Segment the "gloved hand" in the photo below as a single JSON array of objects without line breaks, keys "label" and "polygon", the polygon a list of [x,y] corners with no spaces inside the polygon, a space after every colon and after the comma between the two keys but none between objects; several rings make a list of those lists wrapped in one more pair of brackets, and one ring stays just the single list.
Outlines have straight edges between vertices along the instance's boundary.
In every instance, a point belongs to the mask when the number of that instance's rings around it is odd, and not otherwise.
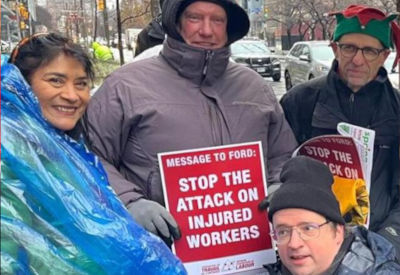
[{"label": "gloved hand", "polygon": [[332,189],[340,205],[340,209],[342,216],[350,216],[351,218],[350,225],[364,225],[368,216],[369,206],[369,197],[364,180],[360,179],[348,179],[336,176],[334,176],[334,184],[332,185]]},{"label": "gloved hand", "polygon": [[176,240],[181,238],[181,233],[179,228],[175,220],[169,212],[162,206],[156,202],[142,198],[136,201],[129,204],[127,208],[135,220],[147,230],[160,237],[169,245],[172,243],[172,238]]}]

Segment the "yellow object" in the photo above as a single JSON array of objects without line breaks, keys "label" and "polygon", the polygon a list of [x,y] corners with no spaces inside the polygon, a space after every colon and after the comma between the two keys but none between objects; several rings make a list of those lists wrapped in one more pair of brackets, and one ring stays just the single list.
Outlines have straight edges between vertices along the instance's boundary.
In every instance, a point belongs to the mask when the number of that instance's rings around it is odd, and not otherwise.
[{"label": "yellow object", "polygon": [[20,29],[24,30],[25,28],[26,30],[26,23],[24,21],[20,21]]},{"label": "yellow object", "polygon": [[332,185],[332,189],[340,205],[340,209],[342,216],[349,214],[351,217],[351,222],[348,224],[355,225],[364,225],[367,221],[369,209],[369,196],[364,180],[360,179],[348,179],[336,176],[334,176],[334,184]]},{"label": "yellow object", "polygon": [[97,10],[100,11],[104,11],[104,0],[98,0],[97,3]]}]

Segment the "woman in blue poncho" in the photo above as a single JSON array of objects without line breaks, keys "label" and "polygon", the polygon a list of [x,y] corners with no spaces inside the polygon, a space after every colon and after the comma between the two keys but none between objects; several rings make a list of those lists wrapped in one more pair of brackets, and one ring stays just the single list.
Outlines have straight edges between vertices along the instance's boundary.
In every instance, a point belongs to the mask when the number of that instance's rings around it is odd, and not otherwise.
[{"label": "woman in blue poncho", "polygon": [[157,237],[149,234],[134,222],[108,185],[107,178],[97,158],[87,150],[80,139],[79,128],[79,121],[88,103],[90,86],[94,77],[93,68],[89,58],[80,46],[56,34],[41,34],[22,40],[12,53],[8,64],[2,55],[1,77],[1,274],[186,274],[181,263]]}]

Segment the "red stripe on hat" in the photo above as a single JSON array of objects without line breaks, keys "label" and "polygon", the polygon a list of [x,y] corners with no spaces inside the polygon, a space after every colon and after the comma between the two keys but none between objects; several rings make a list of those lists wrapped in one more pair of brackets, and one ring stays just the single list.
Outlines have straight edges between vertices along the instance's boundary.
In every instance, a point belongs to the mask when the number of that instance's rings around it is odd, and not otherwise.
[{"label": "red stripe on hat", "polygon": [[344,12],[343,10],[343,15],[348,18],[350,17],[357,16],[361,25],[364,26],[372,19],[375,19],[382,20],[386,18],[385,14],[381,11],[377,9],[367,7],[360,5],[350,5]]}]

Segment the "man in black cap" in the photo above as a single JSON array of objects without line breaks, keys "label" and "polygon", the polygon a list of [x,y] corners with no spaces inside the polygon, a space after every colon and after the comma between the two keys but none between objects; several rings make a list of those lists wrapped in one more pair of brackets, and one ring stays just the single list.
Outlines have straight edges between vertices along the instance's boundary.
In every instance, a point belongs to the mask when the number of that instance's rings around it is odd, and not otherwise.
[{"label": "man in black cap", "polygon": [[273,225],[272,237],[276,241],[281,262],[266,266],[270,274],[316,275],[323,274],[400,274],[400,267],[395,261],[395,250],[389,242],[378,234],[368,231],[363,227],[345,228],[345,222],[340,213],[339,205],[331,188],[333,181],[333,177],[327,166],[316,160],[304,156],[300,156],[291,159],[283,166],[281,174],[281,186],[272,197],[269,207],[268,216]]},{"label": "man in black cap", "polygon": [[290,157],[297,144],[272,89],[258,73],[237,63],[230,62],[230,44],[246,35],[249,29],[249,18],[245,11],[233,0],[165,0],[162,11],[162,24],[167,35],[160,55],[135,62],[122,67],[109,76],[91,100],[84,120],[90,144],[94,152],[102,158],[112,186],[137,222],[143,225],[146,229],[167,239],[180,237],[178,226],[174,218],[165,208],[157,153],[255,141],[262,141],[263,158],[267,168],[267,179],[269,191],[279,180],[279,174],[284,162]]}]

